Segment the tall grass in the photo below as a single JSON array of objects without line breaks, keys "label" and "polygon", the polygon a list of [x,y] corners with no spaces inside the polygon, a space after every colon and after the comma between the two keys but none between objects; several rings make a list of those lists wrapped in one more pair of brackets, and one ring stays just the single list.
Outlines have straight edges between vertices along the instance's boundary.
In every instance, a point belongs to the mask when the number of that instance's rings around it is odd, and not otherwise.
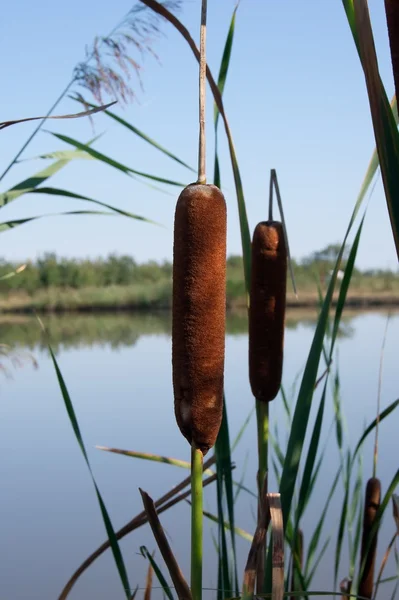
[{"label": "tall grass", "polygon": [[[378,71],[371,29],[365,2],[361,0],[343,0],[344,6],[365,74],[377,149],[372,158],[347,228],[325,293],[320,292],[320,310],[312,342],[299,383],[299,389],[290,405],[283,389],[281,395],[288,422],[287,446],[283,448],[277,434],[270,437],[272,450],[261,470],[275,469],[279,489],[271,493],[267,489],[267,478],[263,476],[258,489],[258,520],[244,575],[243,598],[254,598],[256,579],[259,590],[264,591],[277,600],[285,595],[310,597],[312,582],[321,558],[326,551],[329,541],[323,541],[322,533],[327,522],[331,500],[341,479],[340,518],[334,539],[334,590],[313,593],[323,595],[338,594],[338,576],[347,529],[350,555],[347,567],[351,591],[357,594],[368,558],[386,510],[399,483],[399,469],[394,473],[369,526],[368,535],[363,537],[359,568],[354,567],[360,550],[362,504],[361,497],[362,480],[359,460],[364,442],[399,405],[399,399],[385,407],[367,427],[354,448],[344,443],[342,433],[342,415],[339,392],[339,372],[332,378],[332,365],[342,318],[352,280],[357,252],[366,215],[362,205],[380,163],[394,239],[399,252],[399,196],[398,192],[399,148],[396,113],[389,105]],[[225,400],[222,423],[212,462],[216,462],[217,499],[218,547],[218,599],[240,595],[238,572],[244,572],[244,565],[237,565],[235,537],[240,534],[234,507],[233,486],[244,487],[232,477],[232,451],[228,423],[229,399]],[[60,189],[38,187],[68,163],[84,154],[129,176],[137,176],[158,184],[179,187],[181,183],[150,173],[139,171],[95,150],[90,142],[85,144],[66,136],[55,135],[75,148],[46,169],[4,193],[0,199],[1,206],[25,193],[41,192],[86,200],[87,198]],[[250,233],[238,160],[222,97],[231,56],[237,9],[231,21],[217,84],[208,67],[207,76],[215,102],[215,129],[217,133],[218,115],[222,117],[228,142],[235,185],[243,251],[243,268],[246,291],[251,289],[251,256]],[[152,527],[179,598],[201,598],[201,558],[199,548],[202,505],[194,501],[193,532],[197,535],[198,547],[193,546],[193,572],[191,593],[180,572],[157,515],[156,507],[165,509],[165,498],[155,503],[143,492],[145,515]],[[339,470],[331,476],[327,498],[310,537],[302,527],[302,520],[316,489],[325,451],[322,440],[326,404],[329,387],[333,389],[335,413],[334,427],[340,460]],[[101,552],[111,546],[126,598],[131,598],[133,593],[118,540],[132,530],[131,526],[116,533],[93,476],[95,489],[109,541],[92,555],[69,581],[59,598],[66,598],[76,580]],[[70,421],[89,470],[90,466],[69,393],[53,351],[49,345],[50,353]],[[154,0],[141,0],[144,4],[169,21],[183,37],[198,60],[199,52],[188,30],[167,8]],[[171,597],[173,593],[162,572],[146,548],[142,554],[147,557],[166,594]],[[195,457],[192,465],[195,469],[192,490],[195,495],[201,487],[201,461]],[[345,248],[352,235],[353,240],[339,290],[336,279],[343,262]],[[214,179],[220,184],[221,174],[216,145]],[[168,500],[177,501],[177,494],[188,485],[187,479],[179,489],[167,494]],[[116,119],[118,123],[136,135],[141,135],[125,121]],[[258,410],[258,430],[262,431],[263,417]],[[268,539],[267,559],[263,563],[263,548]],[[143,515],[137,515],[136,526],[144,524]],[[284,571],[284,543],[288,566]],[[4,228],[13,227],[17,223],[4,223]],[[312,428],[311,412],[317,412]],[[177,157],[166,151],[172,161]],[[107,210],[119,212],[108,204]],[[319,400],[317,392],[320,387],[322,391]],[[108,116],[115,120],[115,115],[108,112]],[[144,140],[157,147],[153,140]],[[158,146],[158,150],[165,153],[165,148]],[[334,294],[337,300],[332,311]],[[268,526],[271,521],[271,531],[268,537]]]}]

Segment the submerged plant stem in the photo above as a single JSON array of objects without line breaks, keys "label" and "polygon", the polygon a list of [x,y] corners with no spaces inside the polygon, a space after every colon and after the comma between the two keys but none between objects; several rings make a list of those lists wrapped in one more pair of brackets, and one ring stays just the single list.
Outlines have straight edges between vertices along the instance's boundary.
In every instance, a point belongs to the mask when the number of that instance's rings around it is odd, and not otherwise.
[{"label": "submerged plant stem", "polygon": [[201,600],[202,594],[202,551],[203,519],[203,485],[202,481],[203,467],[203,455],[201,450],[196,448],[194,444],[192,445],[191,466],[191,488],[192,510],[191,543],[191,589],[193,600]]}]

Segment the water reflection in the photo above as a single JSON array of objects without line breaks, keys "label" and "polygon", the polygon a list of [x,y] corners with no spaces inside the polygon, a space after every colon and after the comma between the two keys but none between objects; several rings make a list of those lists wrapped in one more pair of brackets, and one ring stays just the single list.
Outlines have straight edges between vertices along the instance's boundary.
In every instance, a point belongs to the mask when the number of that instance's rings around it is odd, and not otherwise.
[{"label": "water reflection", "polygon": [[[108,345],[114,349],[134,346],[141,336],[156,335],[171,336],[171,312],[160,311],[156,313],[142,313],[102,314],[84,315],[79,314],[47,315],[42,318],[48,332],[54,349],[91,347],[95,345]],[[46,341],[37,320],[32,316],[8,316],[0,316],[0,342],[13,347],[38,348],[42,349],[46,348]],[[286,329],[294,331],[300,326],[306,328],[314,329],[317,322],[317,311],[313,310],[294,309],[286,312]],[[247,334],[247,315],[246,311],[229,312],[227,316],[226,329],[227,335],[238,336]],[[343,315],[339,332],[339,338],[352,338],[354,330],[352,323],[354,318],[363,313],[357,311],[347,312]]]}]

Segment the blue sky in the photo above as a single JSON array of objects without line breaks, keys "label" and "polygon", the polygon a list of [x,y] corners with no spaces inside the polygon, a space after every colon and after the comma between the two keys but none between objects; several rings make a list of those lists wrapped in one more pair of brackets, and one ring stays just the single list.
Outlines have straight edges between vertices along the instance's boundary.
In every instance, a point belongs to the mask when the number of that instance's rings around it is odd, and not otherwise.
[{"label": "blue sky", "polygon": [[[358,192],[375,144],[363,74],[340,0],[304,1],[240,0],[232,58],[224,98],[241,170],[251,232],[258,221],[266,219],[270,168],[277,169],[285,210],[292,254],[298,259],[321,247],[342,240]],[[1,256],[16,260],[33,259],[47,250],[63,256],[94,257],[114,252],[132,254],[138,261],[172,259],[174,207],[179,190],[170,187],[165,195],[107,166],[91,161],[74,161],[50,180],[48,184],[105,201],[163,224],[163,228],[119,217],[57,217],[44,219],[1,234]],[[71,0],[50,5],[43,0],[3,3],[0,30],[1,120],[43,114],[69,81],[75,65],[84,57],[85,48],[95,36],[107,33],[132,6],[132,0],[119,0],[113,3]],[[167,22],[161,26],[164,34],[154,46],[162,64],[147,55],[142,71],[143,91],[137,86],[137,100],[114,111],[196,168],[198,127],[198,67],[185,41]],[[95,133],[105,133],[94,147],[133,168],[188,183],[194,179],[190,173],[105,116],[95,116]],[[382,185],[379,178],[370,203],[357,260],[360,267],[398,268]],[[235,0],[208,0],[208,63],[216,78]],[[1,221],[49,212],[93,208],[81,202],[28,194],[2,210]],[[220,125],[219,144],[223,187],[228,207],[228,254],[241,253],[237,206],[228,151],[224,131]],[[369,4],[381,74],[390,99],[394,91],[383,2],[370,0]],[[1,132],[0,171],[5,167],[34,127],[24,123]],[[47,122],[46,129],[74,137],[84,142],[94,135],[89,120]],[[45,167],[49,161],[33,160],[16,165],[0,185],[3,192],[26,177]],[[46,132],[40,133],[26,151],[23,158],[69,147]],[[197,41],[199,37],[200,0],[184,0],[180,17]],[[207,120],[208,180],[212,181],[214,139],[212,98],[208,92]],[[77,104],[66,98],[56,112],[76,112]]]}]

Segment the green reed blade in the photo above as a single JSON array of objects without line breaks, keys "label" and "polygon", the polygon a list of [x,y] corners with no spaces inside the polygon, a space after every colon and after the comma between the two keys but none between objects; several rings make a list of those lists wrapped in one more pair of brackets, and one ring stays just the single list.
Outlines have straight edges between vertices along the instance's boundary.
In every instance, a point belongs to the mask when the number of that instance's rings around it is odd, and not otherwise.
[{"label": "green reed blade", "polygon": [[395,117],[388,101],[384,86],[379,74],[373,36],[367,5],[361,0],[342,0],[364,72],[370,105],[371,114],[387,204],[393,235],[398,256],[399,254],[399,135],[395,122]]},{"label": "green reed blade", "polygon": [[341,471],[341,467],[339,467],[332,484],[328,494],[326,502],[324,506],[320,517],[315,528],[312,536],[309,543],[308,551],[305,566],[304,572],[307,579],[307,587],[311,583],[311,579],[309,573],[311,569],[312,565],[320,540],[320,538],[324,524],[328,510],[331,501],[340,477]]},{"label": "green reed blade", "polygon": [[[235,22],[238,5],[234,9],[225,45],[218,77],[217,84],[221,96],[223,96],[230,61],[235,29]],[[215,102],[214,110],[215,147],[214,170],[214,183],[217,187],[221,188],[220,168],[218,154],[218,122],[220,113]]]},{"label": "green reed blade", "polygon": [[114,216],[112,213],[103,211],[78,210],[76,211],[70,211],[55,213],[49,213],[42,215],[34,216],[26,218],[13,220],[4,222],[0,222],[0,233],[4,232],[19,226],[30,222],[36,220],[43,218],[64,216],[83,215],[93,215],[110,216]]},{"label": "green reed blade", "polygon": [[[109,110],[105,110],[104,113],[111,118],[148,143],[155,148],[170,158],[191,171],[196,173],[196,169],[193,168],[164,147],[133,125],[119,116]],[[89,106],[95,107],[96,105],[89,103],[86,104]],[[79,102],[80,100],[75,97],[71,98]]]},{"label": "green reed blade", "polygon": [[155,181],[162,183],[179,187],[185,187],[185,184],[140,171],[131,168],[111,158],[100,152],[95,150],[86,144],[80,142],[68,136],[52,132],[48,132],[58,139],[76,147],[78,150],[82,150],[86,152],[94,158],[128,175],[134,174]]},{"label": "green reed blade", "polygon": [[160,225],[158,223],[136,214],[124,210],[104,202],[79,194],[58,188],[48,187],[42,187],[40,188],[28,190],[27,193],[51,195],[55,197],[59,196],[74,199],[86,201],[107,208],[117,214],[155,225]]},{"label": "green reed blade", "polygon": [[[67,387],[56,359],[49,341],[48,340],[47,345],[56,374],[58,382],[70,422],[72,426],[75,436],[88,468],[96,493],[107,534],[114,558],[123,587],[127,600],[130,600],[131,594],[131,589],[126,569],[121,551],[109,516],[92,471],[75,412]],[[46,334],[45,327],[39,318],[38,320],[45,334]]]},{"label": "green reed blade", "polygon": [[223,498],[225,489],[227,506],[231,535],[231,544],[233,556],[233,567],[234,573],[230,576],[229,563],[229,557],[224,527],[220,525],[219,532],[219,541],[222,579],[220,587],[222,591],[222,597],[225,597],[222,590],[232,590],[232,577],[234,577],[236,591],[238,591],[238,579],[236,555],[234,506],[233,489],[231,451],[227,412],[226,398],[224,394],[223,411],[223,416],[221,425],[215,446],[215,452],[218,478],[217,481],[217,495],[218,513],[221,524],[224,522]]},{"label": "green reed blade", "polygon": [[309,587],[310,583],[315,575],[317,571],[317,569],[325,553],[331,540],[331,536],[329,536],[324,543],[322,547],[318,553],[317,558],[306,580],[306,589]]},{"label": "green reed blade", "polygon": [[146,558],[150,563],[163,590],[165,594],[169,600],[175,600],[173,595],[170,587],[167,583],[165,578],[161,570],[151,554],[149,552],[146,546],[141,546],[140,551],[144,558]]},{"label": "green reed blade", "polygon": [[[341,551],[343,542],[346,521],[347,519],[348,507],[350,490],[351,458],[350,452],[348,449],[347,456],[346,467],[344,475],[344,495],[339,523],[335,552],[334,563],[334,586],[337,586],[338,571],[340,562]],[[342,458],[341,467],[344,463],[344,459]]]},{"label": "green reed blade", "polygon": [[[72,150],[70,156],[56,161],[52,164],[21,182],[5,192],[0,193],[0,208],[26,193],[31,191],[36,188],[63,168],[73,159],[77,150]],[[87,142],[87,146],[90,146],[97,138],[97,137],[92,139]]]}]

